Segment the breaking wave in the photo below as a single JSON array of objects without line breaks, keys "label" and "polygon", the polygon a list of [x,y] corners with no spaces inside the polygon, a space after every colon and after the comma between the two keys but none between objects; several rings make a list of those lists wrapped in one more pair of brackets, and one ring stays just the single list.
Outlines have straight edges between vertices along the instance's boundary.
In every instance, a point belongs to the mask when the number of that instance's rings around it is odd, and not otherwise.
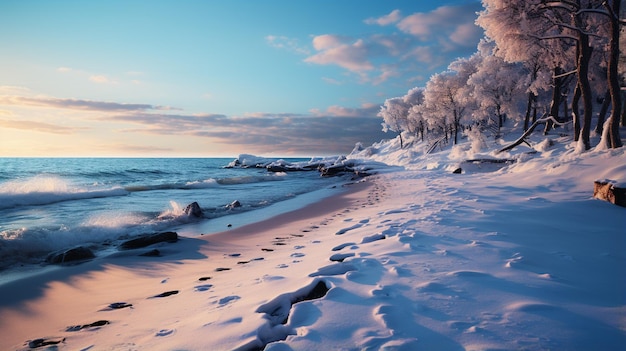
[{"label": "breaking wave", "polygon": [[89,188],[74,185],[70,182],[61,178],[52,176],[38,176],[28,179],[11,181],[0,184],[0,209],[5,209],[20,206],[26,206],[45,205],[65,201],[128,195],[128,191],[121,187],[103,188]]}]

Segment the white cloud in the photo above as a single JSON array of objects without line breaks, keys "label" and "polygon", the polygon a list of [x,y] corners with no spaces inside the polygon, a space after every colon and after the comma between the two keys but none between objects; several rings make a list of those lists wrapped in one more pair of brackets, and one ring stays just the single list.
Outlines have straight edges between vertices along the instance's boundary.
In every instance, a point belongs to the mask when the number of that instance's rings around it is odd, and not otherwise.
[{"label": "white cloud", "polygon": [[103,75],[91,75],[89,78],[89,80],[95,83],[102,84],[112,83],[112,82],[107,76]]},{"label": "white cloud", "polygon": [[387,15],[377,18],[369,18],[364,21],[367,24],[383,26],[386,26],[395,23],[399,21],[401,17],[401,15],[400,11],[396,9]]},{"label": "white cloud", "polygon": [[325,35],[316,37],[313,40],[315,48],[320,51],[316,54],[305,59],[305,62],[313,63],[323,65],[337,65],[353,72],[362,72],[374,69],[374,65],[369,60],[371,53],[364,40],[359,39],[352,43],[343,43],[334,36]]},{"label": "white cloud", "polygon": [[[458,6],[442,6],[428,13],[415,13],[406,17],[397,23],[397,27],[402,31],[412,35],[424,41],[439,41],[446,38],[458,44],[468,44],[468,40],[472,45],[476,45],[480,37],[481,31],[469,31],[473,27],[479,28],[473,24],[477,16],[476,12],[482,8],[479,2]],[[462,42],[459,41],[463,34],[467,34]],[[473,33],[473,37],[468,35]]]},{"label": "white cloud", "polygon": [[292,38],[285,36],[267,35],[265,38],[266,42],[271,46],[278,49],[282,49],[297,53],[307,55],[311,53],[308,47],[303,46],[299,43],[298,39]]}]

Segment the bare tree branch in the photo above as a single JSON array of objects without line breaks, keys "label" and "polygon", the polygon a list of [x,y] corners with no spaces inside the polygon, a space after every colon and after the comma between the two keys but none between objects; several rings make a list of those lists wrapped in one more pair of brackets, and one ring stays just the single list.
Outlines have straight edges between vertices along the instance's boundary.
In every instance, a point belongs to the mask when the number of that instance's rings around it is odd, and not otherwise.
[{"label": "bare tree branch", "polygon": [[570,75],[578,73],[577,72],[577,70],[573,70],[573,71],[568,72],[555,76],[551,77],[554,79],[562,78]]},{"label": "bare tree branch", "polygon": [[572,122],[561,123],[556,120],[553,116],[546,116],[548,117],[543,117],[535,121],[527,131],[519,138],[514,142],[497,151],[496,154],[498,154],[510,150],[523,143],[530,144],[524,139],[531,134],[538,125],[548,123],[546,122],[550,121],[559,126],[563,126]]}]

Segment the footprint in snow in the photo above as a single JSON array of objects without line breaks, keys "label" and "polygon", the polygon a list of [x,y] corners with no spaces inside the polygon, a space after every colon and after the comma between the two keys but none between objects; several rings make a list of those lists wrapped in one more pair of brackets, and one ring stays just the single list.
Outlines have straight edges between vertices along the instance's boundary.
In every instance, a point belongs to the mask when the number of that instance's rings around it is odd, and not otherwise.
[{"label": "footprint in snow", "polygon": [[240,299],[240,297],[236,295],[230,295],[232,296],[227,296],[223,298],[221,298],[218,302],[219,305],[226,305],[232,302]]},{"label": "footprint in snow", "polygon": [[213,285],[211,284],[202,284],[204,285],[199,285],[194,287],[194,290],[197,291],[201,292],[206,291],[213,287]]},{"label": "footprint in snow", "polygon": [[155,295],[149,298],[159,298],[168,297],[179,293],[179,291],[177,290],[171,290],[173,291],[168,291]]},{"label": "footprint in snow", "polygon": [[98,311],[109,311],[121,309],[126,308],[132,308],[133,305],[129,303],[123,302],[115,302],[117,303],[112,303],[107,306],[107,307],[100,310]]},{"label": "footprint in snow", "polygon": [[160,337],[162,337],[170,335],[174,333],[176,331],[173,329],[163,329],[159,331],[155,334],[155,336]]}]

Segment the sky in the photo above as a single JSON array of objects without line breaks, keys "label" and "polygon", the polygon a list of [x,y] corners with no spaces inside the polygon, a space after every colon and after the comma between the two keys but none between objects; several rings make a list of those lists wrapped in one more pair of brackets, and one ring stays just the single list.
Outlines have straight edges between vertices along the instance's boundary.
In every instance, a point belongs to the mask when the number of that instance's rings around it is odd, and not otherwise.
[{"label": "sky", "polygon": [[424,85],[432,74],[445,70],[454,59],[471,55],[484,32],[474,24],[480,1],[331,0],[201,1],[180,0],[88,1],[0,0],[0,156],[81,157],[125,156],[130,157],[230,157],[244,153],[267,156],[323,156],[349,153],[357,141],[366,145],[395,135],[383,134],[378,110],[387,98],[404,95],[411,88]]}]

